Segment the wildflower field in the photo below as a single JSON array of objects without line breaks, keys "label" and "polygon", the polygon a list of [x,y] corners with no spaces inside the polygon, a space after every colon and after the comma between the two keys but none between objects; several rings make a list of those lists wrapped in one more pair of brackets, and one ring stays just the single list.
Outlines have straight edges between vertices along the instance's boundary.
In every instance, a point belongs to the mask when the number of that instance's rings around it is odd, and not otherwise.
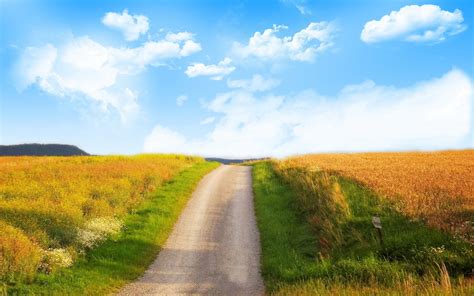
[{"label": "wildflower field", "polygon": [[124,217],[134,212],[138,205],[150,198],[150,194],[179,173],[205,161],[201,158],[172,155],[140,155],[131,157],[119,156],[41,157],[0,157],[0,280],[7,283],[32,282],[38,274],[51,274],[57,269],[70,267],[77,259],[95,248],[108,238],[120,233],[124,225]]}]

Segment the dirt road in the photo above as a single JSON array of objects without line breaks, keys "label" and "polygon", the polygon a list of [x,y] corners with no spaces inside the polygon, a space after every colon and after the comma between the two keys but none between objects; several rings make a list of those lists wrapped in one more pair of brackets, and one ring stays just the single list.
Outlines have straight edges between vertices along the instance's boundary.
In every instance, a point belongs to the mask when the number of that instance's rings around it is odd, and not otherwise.
[{"label": "dirt road", "polygon": [[255,220],[253,204],[251,171],[250,167],[240,166],[222,165],[204,178],[198,186],[191,199],[181,215],[171,235],[157,258],[142,277],[122,290],[119,295],[184,295],[188,294],[217,295],[261,295],[265,292],[260,274],[259,261],[260,248],[258,232]]}]

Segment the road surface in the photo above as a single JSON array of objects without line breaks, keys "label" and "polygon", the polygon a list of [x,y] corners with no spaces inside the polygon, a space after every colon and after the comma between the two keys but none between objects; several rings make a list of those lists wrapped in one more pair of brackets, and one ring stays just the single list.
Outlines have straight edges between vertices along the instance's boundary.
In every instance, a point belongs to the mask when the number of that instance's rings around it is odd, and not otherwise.
[{"label": "road surface", "polygon": [[118,295],[261,295],[265,292],[260,272],[260,250],[259,237],[254,214],[251,171],[251,167],[243,166],[222,165],[203,178],[180,217],[165,245],[154,262],[142,277],[135,282],[126,286]]}]

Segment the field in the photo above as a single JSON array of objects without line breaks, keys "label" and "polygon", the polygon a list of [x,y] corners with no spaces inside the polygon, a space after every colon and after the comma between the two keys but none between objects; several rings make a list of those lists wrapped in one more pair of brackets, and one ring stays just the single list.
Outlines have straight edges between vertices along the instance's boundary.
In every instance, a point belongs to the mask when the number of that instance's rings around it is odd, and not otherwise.
[{"label": "field", "polygon": [[[305,155],[285,159],[252,162],[255,209],[261,244],[261,269],[268,295],[474,295],[473,203],[474,150],[429,153],[382,153]],[[141,275],[159,252],[200,179],[219,164],[198,158],[174,155],[140,155],[131,157],[119,156],[41,157],[0,157],[0,294],[72,295],[111,294]],[[370,221],[374,215],[380,217],[383,226],[381,240]]]},{"label": "field", "polygon": [[[200,177],[216,166],[200,158],[171,155],[141,155],[130,157],[115,156],[79,157],[0,157],[0,225],[2,232],[0,239],[0,282],[14,290],[19,287],[27,291],[42,283],[48,282],[53,286],[66,281],[61,274],[74,278],[74,284],[64,285],[71,290],[74,286],[94,288],[98,278],[111,286],[137,276],[156,254],[186,201]],[[132,261],[122,267],[100,264],[101,259],[111,264],[115,260]],[[153,217],[144,214],[153,211],[164,214]],[[95,269],[99,271],[93,279],[89,275]],[[130,253],[122,248],[135,249],[137,254]],[[114,241],[121,240],[122,244],[114,245]],[[109,274],[110,268],[114,270],[113,276]],[[92,254],[101,254],[97,259]],[[135,258],[141,251],[143,256]],[[101,253],[107,247],[109,252]],[[95,264],[87,264],[95,259]],[[169,184],[172,179],[177,183]],[[113,277],[116,282],[109,280]]]},{"label": "field", "polygon": [[[254,164],[254,187],[256,214],[261,237],[262,251],[262,272],[269,294],[283,295],[473,295],[472,269],[474,265],[474,247],[468,242],[470,230],[465,229],[466,220],[472,224],[472,196],[465,187],[470,186],[472,171],[471,151],[460,152],[388,154],[320,155],[300,156],[279,161],[265,162]],[[380,240],[371,222],[373,216],[381,217],[383,241]],[[454,193],[441,195],[446,201],[434,200],[435,188],[439,191]],[[433,210],[423,206],[423,199],[439,206]],[[459,219],[465,224],[450,224]],[[445,210],[441,205],[449,204],[451,208]],[[455,219],[447,214],[448,210]]]},{"label": "field", "polygon": [[312,171],[320,170],[334,173],[357,181],[373,190],[385,198],[389,199],[397,209],[412,218],[421,220],[429,225],[452,233],[474,243],[474,150],[459,151],[398,153],[327,154],[308,155],[289,158],[279,164],[284,167],[302,168]]}]

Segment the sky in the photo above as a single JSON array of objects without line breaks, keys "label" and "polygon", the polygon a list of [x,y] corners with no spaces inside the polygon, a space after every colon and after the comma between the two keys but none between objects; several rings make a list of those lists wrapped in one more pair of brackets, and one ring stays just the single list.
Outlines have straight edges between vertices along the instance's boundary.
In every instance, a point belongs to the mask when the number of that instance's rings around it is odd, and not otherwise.
[{"label": "sky", "polygon": [[48,1],[0,0],[1,15],[0,56],[0,144],[39,143],[73,144],[93,154],[181,153],[205,156],[239,158],[271,156],[276,157],[307,153],[334,152],[433,150],[474,148],[474,101],[473,88],[474,66],[474,7],[471,0],[447,1],[363,0],[187,1]]}]

